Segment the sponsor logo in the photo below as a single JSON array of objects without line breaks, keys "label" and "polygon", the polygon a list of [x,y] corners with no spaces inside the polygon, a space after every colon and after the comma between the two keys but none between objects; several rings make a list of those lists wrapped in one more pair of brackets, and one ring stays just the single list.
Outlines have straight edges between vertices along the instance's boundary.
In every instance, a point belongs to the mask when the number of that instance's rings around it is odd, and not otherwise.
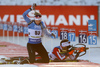
[{"label": "sponsor logo", "polygon": [[97,27],[96,20],[89,20],[88,23],[88,31],[97,31]]},{"label": "sponsor logo", "polygon": [[[44,21],[46,25],[55,25],[57,26],[61,24],[63,24],[63,25],[69,25],[69,26],[73,26],[74,24],[78,26],[83,25],[83,26],[86,26],[88,22],[88,20],[94,20],[95,19],[95,15],[90,15],[89,17],[88,15],[76,15],[75,17],[74,15],[68,15],[68,16],[64,16],[64,15],[58,15],[57,20],[55,20],[55,15],[49,15],[48,17],[47,15],[42,15],[42,21]],[[10,20],[10,22],[18,22],[21,23],[21,22],[25,22],[25,21],[22,15],[17,15],[17,16],[14,15],[4,15],[2,18],[0,17],[0,22],[2,19],[3,21],[8,21],[8,18]],[[29,17],[30,19],[34,19],[34,17],[32,18],[33,15],[29,14]],[[16,17],[16,21],[15,21],[15,17]],[[66,17],[68,17],[67,19]],[[10,19],[9,18],[10,18]],[[81,23],[82,22],[82,23]]]}]

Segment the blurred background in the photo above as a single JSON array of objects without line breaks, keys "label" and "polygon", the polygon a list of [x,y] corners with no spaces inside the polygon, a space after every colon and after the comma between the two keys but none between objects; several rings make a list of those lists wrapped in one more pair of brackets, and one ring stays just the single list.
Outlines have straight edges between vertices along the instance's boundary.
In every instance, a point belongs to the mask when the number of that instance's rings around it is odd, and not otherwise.
[{"label": "blurred background", "polygon": [[[64,12],[67,12],[62,15],[67,16],[65,15],[69,16],[70,14],[71,16],[72,12],[74,14],[76,12],[76,14],[72,16],[78,15],[78,12],[83,9],[83,13],[84,11],[83,15],[85,15],[87,11],[87,14],[90,12],[88,11],[89,10],[90,10],[90,11],[94,10],[97,12],[93,12],[96,13],[96,18],[93,19],[97,21],[97,30],[96,32],[97,38],[100,38],[100,29],[99,31],[100,25],[100,0],[0,0],[0,9],[1,7],[0,12],[1,10],[0,15],[0,21],[3,21],[3,22],[0,23],[3,23],[4,22],[8,24],[8,22],[14,23],[12,25],[16,24],[15,22],[21,23],[25,22],[23,23],[27,23],[23,20],[25,19],[21,19],[19,18],[23,18],[22,15],[24,11],[31,7],[32,4],[35,3],[38,5],[36,9],[38,9],[36,10],[42,12],[43,16],[43,18],[42,18],[45,23],[46,20],[47,27],[48,26],[55,27],[59,27],[58,30],[59,28],[58,33],[58,38],[60,35],[60,29],[61,27],[54,25],[50,25],[50,22],[47,22],[48,20],[44,17],[45,13],[47,18],[48,15],[51,15],[54,13],[55,14],[54,23],[56,22],[56,19],[58,16],[56,18],[56,12],[59,15],[60,15]],[[25,39],[26,41],[24,43],[28,42],[27,41],[27,39],[25,36],[27,37],[28,31],[27,32],[27,28],[24,28],[23,29],[23,26],[25,27],[27,27],[27,25],[24,25],[22,26],[22,27],[18,27],[20,29],[18,29],[12,33],[10,31],[14,30],[12,29],[14,28],[10,29],[9,33],[5,32],[7,31],[9,31],[5,29],[5,30],[3,28],[3,25],[1,25],[1,29],[2,30],[2,28],[4,31],[1,31],[3,33],[0,33],[1,39],[2,40],[12,42],[13,40],[13,42],[17,42],[19,45],[20,43],[19,41],[23,40],[23,39],[21,39],[24,35],[24,41]],[[29,18],[32,19],[34,19],[32,12],[29,13]],[[13,35],[15,36],[19,36],[17,37],[18,41],[18,42],[16,41],[14,41],[14,40],[13,37],[14,39]],[[84,9],[86,7],[81,8],[82,6],[91,7],[91,8],[86,8],[88,9],[88,10],[87,10]],[[74,5],[76,10],[74,12],[73,9],[74,8],[69,8]],[[71,24],[70,26],[68,26],[64,25],[64,27],[72,28]],[[76,30],[76,37],[77,35],[76,39],[78,36],[78,32],[80,32]],[[88,16],[87,18],[89,18],[89,16],[90,15],[92,16],[93,13],[91,12],[91,14],[90,14],[86,16]],[[47,6],[47,8],[43,8],[43,7],[41,9],[41,6],[46,6],[45,7]],[[87,19],[86,19],[80,18],[81,22],[82,24],[82,21],[81,19],[86,20],[87,22]],[[67,9],[64,11],[65,10],[60,11],[59,8],[62,9]],[[65,18],[68,23],[68,21],[69,19],[66,17]],[[6,37],[5,39],[3,38],[8,36],[10,36],[8,39]],[[97,6],[92,9],[92,10],[90,9],[94,6]],[[53,11],[48,12],[47,10],[52,10]],[[54,11],[51,9],[55,9],[57,11]],[[9,40],[9,39],[11,36],[12,40]],[[70,12],[71,9],[71,13],[69,13],[69,15],[68,15],[68,12]],[[78,25],[75,27],[80,28]],[[57,8],[52,6],[58,6]],[[64,6],[66,8],[64,8],[60,6]],[[14,26],[10,26],[9,24],[10,28]],[[88,27],[82,26],[85,28],[86,28]],[[77,43],[78,43],[78,41],[74,41]],[[98,47],[98,46],[100,47],[99,45],[95,46]],[[81,12],[80,17],[82,14],[82,13]],[[20,23],[19,26],[21,26],[21,25]],[[90,19],[92,19],[91,16]],[[7,27],[7,25],[4,26]],[[83,29],[84,31],[83,27],[81,30]],[[23,44],[24,46],[26,45],[24,44]],[[70,25],[70,20],[69,23]],[[25,29],[26,31],[23,30]],[[24,33],[25,35],[22,34]],[[20,36],[21,38],[18,37]],[[69,7],[67,6],[71,6]],[[51,12],[51,14],[49,13]],[[84,29],[86,30],[88,29]],[[16,32],[17,30],[17,34]],[[19,40],[20,38],[21,40]],[[77,38],[76,40],[78,40]],[[53,7],[50,7],[51,6]],[[80,9],[77,9],[78,8]],[[97,9],[94,9],[95,8]],[[20,33],[21,32],[23,33]]]},{"label": "blurred background", "polygon": [[[30,8],[33,3],[36,3],[37,5],[36,10],[41,12],[43,16],[42,17],[43,20],[51,31],[51,32],[55,33],[56,37],[56,39],[55,39],[52,37],[45,36],[41,38],[44,40],[42,40],[43,44],[49,53],[53,48],[53,47],[58,46],[60,42],[63,38],[61,32],[61,31],[65,31],[67,28],[73,30],[71,31],[67,30],[67,34],[68,32],[68,31],[75,34],[74,36],[75,36],[73,40],[70,40],[73,45],[77,44],[78,43],[82,43],[86,44],[86,46],[95,50],[91,50],[87,53],[92,56],[96,54],[94,54],[92,55],[93,52],[89,52],[91,51],[98,50],[97,54],[96,52],[97,57],[100,56],[100,55],[97,55],[100,50],[100,31],[100,0],[0,0],[0,39],[1,43],[2,41],[11,43],[21,45],[26,47],[26,46],[28,39],[28,31],[27,25],[22,16],[23,12],[29,8]],[[88,23],[87,23],[84,25],[81,24],[86,21],[87,22],[89,20],[96,20],[96,30],[94,31],[89,31],[88,28]],[[79,41],[81,40],[79,37],[79,31],[80,29],[82,33],[86,35],[86,37],[82,36],[83,41]],[[33,15],[34,11],[30,13],[29,12],[28,16],[30,19],[34,19]],[[90,37],[90,40],[89,37],[87,37],[91,35],[93,35],[93,38]],[[77,25],[78,20],[79,17],[80,19],[79,18],[80,23],[78,24]],[[65,22],[69,22],[70,25],[67,25]],[[71,27],[71,22],[73,22],[72,26]],[[94,60],[97,61],[99,64],[100,62],[100,61]],[[91,33],[90,35],[88,34],[89,32]],[[66,34],[64,36],[66,39]],[[51,20],[52,23],[49,22]],[[53,25],[53,21],[54,19],[54,23]],[[84,59],[88,59],[90,58],[86,58]],[[54,25],[55,23],[57,25]],[[86,41],[84,39],[85,37]],[[86,32],[83,31],[85,30]],[[49,19],[47,19],[48,17]],[[64,20],[62,21],[60,20]],[[45,22],[46,20],[47,22]],[[49,48],[48,46],[49,44]],[[72,21],[71,20],[72,18]],[[70,35],[69,36],[70,38]]]},{"label": "blurred background", "polygon": [[94,6],[99,6],[100,4],[100,0],[0,0],[0,5],[30,5],[34,3],[37,3],[37,5],[48,5],[52,6],[50,5],[55,6],[60,5],[64,6],[67,5],[65,6],[72,5],[77,6],[75,5],[83,6],[87,6],[85,5],[91,6],[96,5]]}]

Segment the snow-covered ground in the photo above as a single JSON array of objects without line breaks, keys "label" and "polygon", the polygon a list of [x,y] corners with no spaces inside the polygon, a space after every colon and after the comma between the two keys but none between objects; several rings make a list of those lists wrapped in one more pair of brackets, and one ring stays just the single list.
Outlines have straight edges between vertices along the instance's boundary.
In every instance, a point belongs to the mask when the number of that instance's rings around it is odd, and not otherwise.
[{"label": "snow-covered ground", "polygon": [[[91,49],[87,50],[87,54],[83,56],[78,58],[79,59],[88,60],[95,63],[99,63],[100,65],[100,43],[99,45],[100,41],[100,38],[98,38],[97,41],[97,45],[88,45],[88,43],[85,45]],[[54,39],[50,38],[45,36],[45,37],[42,38],[42,41],[44,46],[47,50],[49,53],[56,45],[57,47],[60,43],[60,38]],[[1,37],[0,36],[0,40],[3,41],[10,42],[21,45],[21,46],[25,46],[25,48],[28,40],[28,37],[13,37],[15,38],[11,37],[3,37],[5,38]],[[70,43],[74,45],[78,43],[78,37],[76,37],[76,41],[74,42],[72,42]],[[0,65],[0,67],[1,67],[1,66]],[[15,67],[16,67],[16,66],[15,65]],[[21,66],[20,65],[20,67],[21,67]],[[30,67],[31,67],[31,66],[30,65]]]},{"label": "snow-covered ground", "polygon": [[22,65],[18,64],[17,65],[15,64],[6,64],[4,65],[0,65],[0,67],[39,67],[37,65],[33,65],[27,64]]}]

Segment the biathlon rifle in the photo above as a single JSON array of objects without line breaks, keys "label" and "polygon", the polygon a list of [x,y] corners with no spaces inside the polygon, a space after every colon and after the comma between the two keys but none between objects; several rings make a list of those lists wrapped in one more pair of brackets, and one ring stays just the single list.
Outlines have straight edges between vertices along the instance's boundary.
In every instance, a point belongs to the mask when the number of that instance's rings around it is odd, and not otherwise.
[{"label": "biathlon rifle", "polygon": [[87,48],[85,44],[84,44],[79,43],[79,44],[74,45],[76,46],[70,46],[70,48],[66,49],[66,52],[61,52],[61,54],[66,54],[68,56],[73,54],[74,56],[75,54],[75,59],[76,61],[77,57],[80,57],[86,54],[86,53],[89,48]]}]

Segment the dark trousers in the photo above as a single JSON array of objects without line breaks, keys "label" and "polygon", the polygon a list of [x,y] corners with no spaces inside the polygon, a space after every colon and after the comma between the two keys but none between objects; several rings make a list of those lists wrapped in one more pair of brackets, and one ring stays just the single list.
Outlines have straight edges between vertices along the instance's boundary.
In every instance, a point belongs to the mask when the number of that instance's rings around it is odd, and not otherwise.
[{"label": "dark trousers", "polygon": [[35,61],[35,52],[39,52],[38,53],[41,57],[42,59],[38,62],[41,63],[49,63],[49,59],[48,54],[46,50],[42,44],[42,43],[37,44],[33,44],[27,43],[27,48],[29,56],[29,59],[30,63],[34,63]]}]

